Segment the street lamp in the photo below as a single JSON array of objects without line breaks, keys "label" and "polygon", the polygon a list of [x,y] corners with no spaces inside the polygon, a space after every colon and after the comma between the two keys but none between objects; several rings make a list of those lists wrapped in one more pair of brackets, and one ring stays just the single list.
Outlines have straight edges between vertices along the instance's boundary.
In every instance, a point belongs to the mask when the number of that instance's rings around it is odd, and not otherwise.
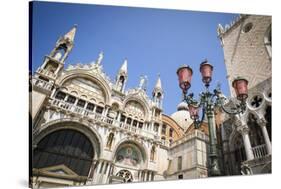
[{"label": "street lamp", "polygon": [[[188,105],[191,119],[194,121],[194,125],[196,129],[200,127],[201,124],[204,119],[205,113],[207,116],[209,133],[210,149],[209,157],[210,159],[210,176],[220,176],[221,172],[219,167],[217,147],[217,142],[215,122],[214,115],[214,107],[220,107],[225,112],[232,115],[242,113],[246,110],[246,100],[248,96],[248,81],[244,78],[238,77],[233,81],[232,85],[236,93],[236,97],[239,101],[239,103],[234,103],[234,107],[228,109],[224,106],[226,100],[221,91],[219,87],[218,87],[212,92],[209,91],[210,82],[212,81],[213,67],[206,59],[200,65],[200,70],[202,77],[202,81],[205,85],[205,91],[200,94],[199,101],[193,98],[193,93],[187,94],[188,90],[191,86],[191,81],[193,72],[190,66],[184,65],[178,68],[177,73],[180,87],[183,93],[184,97],[184,101],[186,101]],[[199,111],[202,107],[202,117],[200,121],[199,117]]]}]

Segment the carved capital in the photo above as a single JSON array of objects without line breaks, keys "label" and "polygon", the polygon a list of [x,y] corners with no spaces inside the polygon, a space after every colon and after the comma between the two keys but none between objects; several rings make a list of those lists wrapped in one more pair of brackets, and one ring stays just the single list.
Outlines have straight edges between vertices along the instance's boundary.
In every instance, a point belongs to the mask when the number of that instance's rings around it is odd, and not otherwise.
[{"label": "carved capital", "polygon": [[249,133],[249,129],[246,125],[242,125],[237,127],[237,131],[242,135],[248,134]]},{"label": "carved capital", "polygon": [[267,122],[264,117],[261,118],[257,120],[258,125],[262,127],[265,126],[266,126]]}]

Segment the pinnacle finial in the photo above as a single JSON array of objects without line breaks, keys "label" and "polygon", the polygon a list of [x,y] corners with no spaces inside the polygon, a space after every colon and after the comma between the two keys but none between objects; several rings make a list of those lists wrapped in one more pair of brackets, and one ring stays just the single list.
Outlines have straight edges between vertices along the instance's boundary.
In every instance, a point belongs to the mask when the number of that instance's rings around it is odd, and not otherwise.
[{"label": "pinnacle finial", "polygon": [[155,91],[157,89],[162,91],[162,86],[161,82],[160,73],[157,74],[158,76],[154,89]]},{"label": "pinnacle finial", "polygon": [[128,62],[127,58],[125,58],[123,63],[119,71],[119,73],[123,73],[127,74],[127,66]]},{"label": "pinnacle finial", "polygon": [[96,64],[100,65],[103,59],[104,55],[103,51],[101,51],[98,56],[98,58],[96,62]]},{"label": "pinnacle finial", "polygon": [[220,24],[218,24],[217,30],[217,34],[220,35],[225,32],[224,31],[224,30],[222,25]]},{"label": "pinnacle finial", "polygon": [[74,41],[75,34],[77,29],[77,24],[74,24],[74,25],[70,31],[64,35],[64,38],[67,39],[72,42]]}]

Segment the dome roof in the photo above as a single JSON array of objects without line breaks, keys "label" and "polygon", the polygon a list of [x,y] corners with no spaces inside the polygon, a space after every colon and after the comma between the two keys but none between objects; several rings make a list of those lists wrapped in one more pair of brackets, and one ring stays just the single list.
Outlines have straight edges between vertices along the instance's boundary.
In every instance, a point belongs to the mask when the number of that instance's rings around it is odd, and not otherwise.
[{"label": "dome roof", "polygon": [[193,123],[193,121],[190,117],[189,111],[188,110],[188,106],[186,102],[181,102],[177,107],[178,111],[172,114],[170,117],[175,120],[182,129],[185,130]]},{"label": "dome roof", "polygon": [[182,101],[182,102],[178,104],[177,109],[178,111],[183,110],[189,111],[188,110],[188,104],[186,102]]}]

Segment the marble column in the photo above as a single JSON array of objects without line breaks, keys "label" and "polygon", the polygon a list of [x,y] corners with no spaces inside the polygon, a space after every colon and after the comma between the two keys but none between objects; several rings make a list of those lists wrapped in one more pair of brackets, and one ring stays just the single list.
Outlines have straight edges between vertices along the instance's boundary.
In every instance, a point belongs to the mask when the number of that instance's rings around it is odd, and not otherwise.
[{"label": "marble column", "polygon": [[267,151],[268,154],[272,154],[272,147],[271,143],[266,127],[266,123],[267,123],[265,119],[263,118],[261,119],[260,120],[259,118],[258,123],[261,128],[265,142]]},{"label": "marble column", "polygon": [[101,163],[99,160],[97,163],[96,169],[94,170],[93,181],[97,184],[98,179],[99,171],[101,167]]},{"label": "marble column", "polygon": [[147,172],[147,177],[146,181],[150,181],[150,171]]},{"label": "marble column", "polygon": [[252,149],[251,142],[250,144],[249,132],[249,128],[245,125],[241,126],[240,125],[237,129],[238,131],[242,136],[244,144],[244,146],[246,153],[247,160],[251,160],[254,159],[254,155]]},{"label": "marble column", "polygon": [[112,169],[112,165],[109,161],[108,166],[108,168],[105,175],[105,179],[104,182],[107,183],[108,183],[110,175],[111,169]]},{"label": "marble column", "polygon": [[121,118],[121,112],[119,110],[117,117],[117,121],[120,122]]},{"label": "marble column", "polygon": [[109,107],[105,106],[104,110],[102,114],[105,118],[106,117],[109,109]]}]

